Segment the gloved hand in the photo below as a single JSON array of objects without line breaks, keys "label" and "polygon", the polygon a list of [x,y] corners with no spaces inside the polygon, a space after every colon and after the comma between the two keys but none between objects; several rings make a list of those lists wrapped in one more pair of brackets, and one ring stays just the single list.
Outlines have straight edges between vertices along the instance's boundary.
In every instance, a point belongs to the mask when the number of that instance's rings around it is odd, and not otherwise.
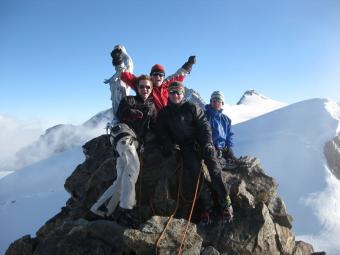
[{"label": "gloved hand", "polygon": [[185,63],[184,64],[182,67],[184,69],[189,73],[191,72],[192,66],[192,65],[196,63],[196,56],[191,56],[187,59],[189,60]]},{"label": "gloved hand", "polygon": [[120,65],[122,62],[122,50],[119,48],[114,49],[111,53],[112,60],[112,64],[115,66]]},{"label": "gloved hand", "polygon": [[117,56],[113,58],[112,59],[112,64],[113,66],[117,66],[121,64],[122,64],[123,60],[122,62],[122,58],[120,54],[119,56]]},{"label": "gloved hand", "polygon": [[233,150],[230,148],[226,147],[223,149],[224,153],[223,153],[225,158],[228,159],[233,160],[237,160],[237,159],[234,155]]},{"label": "gloved hand", "polygon": [[215,154],[215,149],[213,145],[211,143],[207,143],[204,148],[204,156],[207,157],[213,157]]},{"label": "gloved hand", "polygon": [[114,58],[116,56],[121,55],[122,51],[123,50],[119,48],[115,48],[115,49],[111,51],[111,57]]},{"label": "gloved hand", "polygon": [[230,223],[232,222],[234,217],[233,213],[233,209],[232,205],[227,206],[225,209],[224,209],[222,217],[223,219],[223,223]]},{"label": "gloved hand", "polygon": [[191,64],[192,65],[196,63],[196,56],[191,56],[189,57],[187,62]]},{"label": "gloved hand", "polygon": [[130,118],[133,120],[139,119],[143,118],[143,112],[139,111],[141,110],[135,109],[131,109],[130,112]]}]

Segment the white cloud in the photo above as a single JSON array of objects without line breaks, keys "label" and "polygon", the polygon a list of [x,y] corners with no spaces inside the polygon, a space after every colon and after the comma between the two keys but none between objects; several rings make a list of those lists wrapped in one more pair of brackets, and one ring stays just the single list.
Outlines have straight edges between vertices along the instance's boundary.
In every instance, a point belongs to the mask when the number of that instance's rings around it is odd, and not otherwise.
[{"label": "white cloud", "polygon": [[1,168],[17,151],[31,143],[37,139],[43,133],[43,129],[41,123],[37,121],[29,120],[24,121],[16,120],[12,118],[6,116],[0,115],[0,131],[1,129],[0,136],[0,170],[7,170]]},{"label": "white cloud", "polygon": [[322,224],[322,228],[320,229],[320,233],[316,235],[311,235],[299,236],[298,239],[302,239],[313,244],[316,251],[325,251],[329,254],[340,254],[340,244],[339,240],[340,234],[340,182],[329,170],[325,165],[327,187],[319,193],[313,193],[309,195],[304,199],[303,199],[306,205],[312,208],[312,210],[316,215],[319,220]]}]

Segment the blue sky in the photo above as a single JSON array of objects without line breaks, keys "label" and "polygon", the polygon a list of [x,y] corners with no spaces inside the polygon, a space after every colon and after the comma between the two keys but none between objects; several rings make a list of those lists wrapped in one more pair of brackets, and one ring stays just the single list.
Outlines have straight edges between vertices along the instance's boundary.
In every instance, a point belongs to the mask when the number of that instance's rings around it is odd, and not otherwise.
[{"label": "blue sky", "polygon": [[163,1],[117,1],[61,0],[57,1],[41,0],[0,0],[0,114],[20,119],[40,119],[50,123],[68,123],[79,124],[98,112],[109,108],[111,104],[108,85],[103,84],[103,80],[110,77],[114,72],[109,54],[115,44],[124,44],[134,61],[136,74],[149,73],[151,66],[156,63],[164,64],[168,75],[177,70],[187,59],[190,55],[197,55],[197,63],[184,84],[196,90],[207,100],[213,90],[223,90],[228,104],[235,104],[245,90],[253,89],[273,99],[289,103],[316,97],[328,97],[340,102],[340,0],[266,0],[231,1],[227,0]]}]

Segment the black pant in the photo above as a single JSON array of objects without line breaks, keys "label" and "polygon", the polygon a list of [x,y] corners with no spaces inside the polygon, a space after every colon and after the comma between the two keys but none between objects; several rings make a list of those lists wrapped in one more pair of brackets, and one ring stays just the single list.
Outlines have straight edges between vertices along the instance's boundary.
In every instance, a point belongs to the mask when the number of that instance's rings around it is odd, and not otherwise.
[{"label": "black pant", "polygon": [[[221,169],[219,165],[215,156],[212,157],[205,157],[204,161],[207,166],[211,180],[211,185],[208,186],[212,194],[210,195],[206,185],[208,184],[202,179],[204,179],[202,175],[201,179],[202,186],[199,187],[200,193],[200,197],[199,197],[202,207],[206,210],[210,209],[213,195],[213,201],[217,201],[219,208],[225,208],[227,205],[227,196],[229,195],[229,191],[228,187],[224,184],[222,178]],[[198,177],[201,172],[201,163],[202,157],[200,153],[194,149],[194,146],[181,146],[181,153],[183,160],[182,190],[182,194],[187,202],[193,200]]]},{"label": "black pant", "polygon": [[211,180],[211,185],[209,185],[211,189],[213,197],[217,202],[219,206],[223,209],[228,206],[228,201],[227,197],[229,196],[229,188],[227,184],[223,182],[222,174],[222,170],[220,165],[218,162],[216,155],[216,150],[213,156],[205,156],[204,158],[204,162],[207,166]]}]

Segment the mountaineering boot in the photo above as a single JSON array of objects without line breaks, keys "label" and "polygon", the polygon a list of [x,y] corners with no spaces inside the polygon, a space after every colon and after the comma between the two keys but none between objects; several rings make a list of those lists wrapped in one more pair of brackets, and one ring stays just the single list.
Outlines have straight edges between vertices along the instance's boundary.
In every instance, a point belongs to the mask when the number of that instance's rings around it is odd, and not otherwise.
[{"label": "mountaineering boot", "polygon": [[217,156],[217,158],[220,159],[223,157],[223,150],[219,149],[216,150]]},{"label": "mountaineering boot", "polygon": [[137,228],[139,224],[138,223],[133,214],[133,210],[131,209],[127,209],[119,207],[118,208],[116,213],[115,211],[115,215],[114,218],[117,223],[123,226],[130,228]]},{"label": "mountaineering boot", "polygon": [[106,217],[107,215],[107,209],[105,205],[106,204],[102,204],[99,208],[97,208],[94,206],[91,207],[90,211],[95,214],[102,217]]},{"label": "mountaineering boot", "polygon": [[207,226],[211,224],[212,222],[210,217],[210,213],[209,211],[205,211],[201,216],[201,221],[200,219],[199,225],[203,226]]},{"label": "mountaineering boot", "polygon": [[222,213],[222,223],[225,224],[232,223],[234,215],[233,217],[233,209],[232,205],[228,205],[230,206],[225,207]]}]

